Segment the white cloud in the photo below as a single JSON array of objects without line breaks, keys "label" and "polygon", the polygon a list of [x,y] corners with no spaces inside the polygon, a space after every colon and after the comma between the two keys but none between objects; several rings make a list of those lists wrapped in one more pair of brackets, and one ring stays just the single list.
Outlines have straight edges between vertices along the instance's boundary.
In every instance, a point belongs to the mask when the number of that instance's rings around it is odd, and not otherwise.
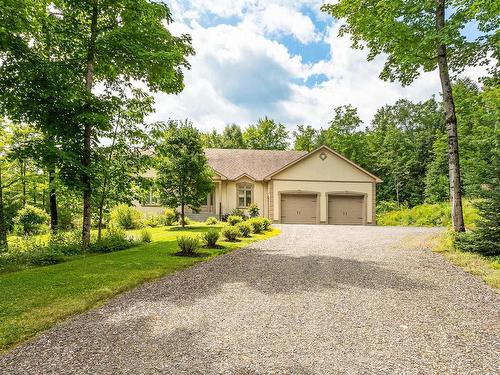
[{"label": "white cloud", "polygon": [[[410,87],[403,87],[398,83],[384,82],[378,78],[385,58],[379,57],[370,62],[365,61],[367,52],[351,49],[348,37],[338,37],[338,24],[331,25],[323,34],[319,32],[311,19],[300,11],[307,7],[318,19],[321,1],[249,0],[198,0],[192,3],[174,0],[169,3],[175,18],[179,21],[168,27],[176,34],[185,33],[191,34],[197,55],[191,58],[192,68],[185,76],[186,89],[178,95],[156,95],[156,112],[150,120],[165,120],[169,118],[190,119],[201,129],[222,128],[225,124],[233,122],[246,125],[266,115],[283,122],[292,128],[299,124],[310,124],[318,128],[326,125],[332,116],[334,107],[349,104],[355,105],[367,126],[377,109],[402,98],[418,101],[425,100],[440,91],[438,72],[423,73]],[[311,65],[303,63],[300,56],[292,56],[286,46],[276,41],[275,35],[290,35],[305,44],[322,39],[330,48],[331,56]],[[231,24],[221,24],[204,27],[201,19],[207,16],[236,17]],[[323,75],[327,79],[315,87],[308,87],[302,82],[313,75]],[[480,76],[484,68],[467,71],[475,77]]]}]

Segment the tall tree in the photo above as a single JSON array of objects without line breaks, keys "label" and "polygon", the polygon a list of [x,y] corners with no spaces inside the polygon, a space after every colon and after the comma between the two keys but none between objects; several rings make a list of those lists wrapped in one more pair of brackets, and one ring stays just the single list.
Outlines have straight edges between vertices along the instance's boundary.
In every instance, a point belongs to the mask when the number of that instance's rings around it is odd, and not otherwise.
[{"label": "tall tree", "polygon": [[240,149],[245,148],[245,142],[244,144],[243,134],[240,126],[234,123],[226,125],[222,133],[221,138],[222,144],[222,148],[231,149]]},{"label": "tall tree", "polygon": [[294,149],[300,151],[306,151],[310,152],[319,146],[318,141],[318,131],[309,125],[298,125],[297,130],[292,133],[294,137]]},{"label": "tall tree", "polygon": [[[467,66],[476,65],[485,61],[488,51],[493,48],[494,32],[499,22],[498,9],[491,3],[475,0],[455,0],[413,1],[399,0],[386,2],[366,0],[341,0],[337,3],[323,5],[322,10],[337,18],[346,20],[340,31],[341,35],[350,33],[354,49],[367,47],[370,51],[368,55],[369,60],[382,53],[388,56],[380,77],[385,80],[399,80],[404,86],[409,84],[423,71],[433,71],[438,69],[441,82],[448,142],[450,193],[452,200],[452,218],[454,231],[464,231],[457,129],[457,122],[449,69],[456,72],[462,70]],[[470,22],[476,22],[482,34],[473,40],[468,40],[461,32]]]},{"label": "tall tree", "polygon": [[284,125],[266,117],[263,119],[259,119],[258,123],[254,125],[250,125],[244,132],[243,137],[246,147],[250,149],[271,150],[285,150],[288,146],[288,133]]},{"label": "tall tree", "polygon": [[155,148],[155,155],[157,159],[157,179],[156,183],[158,187],[161,201],[168,207],[174,208],[181,207],[181,225],[185,227],[185,207],[188,206],[197,209],[206,201],[207,194],[211,191],[213,186],[212,177],[213,173],[208,164],[201,141],[199,132],[189,121],[183,122],[170,121],[166,127],[155,132],[156,143]]},{"label": "tall tree", "polygon": [[[77,184],[83,195],[83,223],[82,230],[83,246],[88,247],[90,243],[91,202],[93,187],[93,142],[99,137],[101,132],[111,129],[114,109],[119,108],[121,86],[125,84],[130,87],[141,80],[152,91],[162,91],[168,93],[179,93],[183,88],[183,68],[190,68],[186,58],[194,53],[187,35],[175,37],[164,27],[173,20],[166,4],[147,0],[123,0],[119,2],[112,0],[53,0],[48,7],[45,1],[44,13],[35,15],[34,24],[40,27],[17,38],[17,44],[6,48],[7,57],[2,62],[12,81],[23,83],[19,95],[16,90],[9,90],[9,96],[23,98],[28,86],[33,88],[33,82],[39,84],[40,78],[45,77],[41,98],[32,93],[38,100],[31,102],[38,103],[42,98],[45,102],[56,104],[53,111],[43,111],[38,108],[36,112],[56,115],[39,122],[48,129],[64,134],[64,145],[71,148],[67,153],[73,159],[63,176],[72,176],[71,180]],[[54,123],[61,123],[60,114],[67,115],[66,127],[57,127]],[[29,113],[26,102],[21,101],[24,107],[18,112]],[[32,4],[36,0],[25,0]]]}]

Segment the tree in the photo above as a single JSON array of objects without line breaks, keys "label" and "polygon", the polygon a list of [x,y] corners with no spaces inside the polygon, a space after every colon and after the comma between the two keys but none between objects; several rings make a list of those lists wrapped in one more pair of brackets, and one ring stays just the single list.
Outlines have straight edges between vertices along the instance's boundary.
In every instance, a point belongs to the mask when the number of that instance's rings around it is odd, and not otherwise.
[{"label": "tree", "polygon": [[297,130],[292,133],[295,139],[294,142],[294,149],[298,151],[307,151],[309,152],[320,146],[317,142],[318,140],[318,131],[309,125],[305,126],[306,125],[298,125]]},{"label": "tree", "polygon": [[359,116],[356,108],[350,105],[341,106],[334,109],[335,114],[333,119],[331,120],[327,129],[323,131],[323,136],[326,144],[331,148],[357,163],[361,165],[365,164],[366,155],[365,154],[366,149],[363,145],[364,141],[363,137],[364,135],[360,127],[362,125],[362,121]]},{"label": "tree", "polygon": [[[141,80],[152,91],[162,91],[168,93],[179,93],[183,88],[183,68],[190,68],[186,58],[194,53],[187,35],[175,37],[163,26],[172,22],[170,11],[166,4],[145,0],[123,0],[119,2],[112,0],[55,0],[48,6],[43,6],[43,12],[36,13],[31,29],[5,48],[7,57],[2,60],[2,67],[8,78],[15,83],[5,96],[12,97],[10,110],[17,101],[21,107],[17,112],[25,115],[35,108],[40,126],[47,130],[47,134],[63,135],[63,145],[69,148],[66,158],[68,169],[61,175],[83,192],[83,218],[82,235],[84,248],[90,245],[91,203],[93,188],[93,142],[99,137],[101,132],[111,130],[114,111],[120,107],[122,93]],[[27,91],[38,100],[25,101]],[[30,106],[41,102],[53,109]],[[38,96],[31,87],[43,87]],[[34,0],[26,0],[30,4],[39,3]],[[45,113],[47,118],[42,121],[41,116]],[[95,90],[96,85],[103,89]],[[66,115],[66,121],[60,121]]]},{"label": "tree", "polygon": [[250,149],[271,150],[285,150],[288,146],[288,133],[284,125],[266,117],[263,119],[259,119],[258,123],[254,125],[250,125],[244,132],[243,137],[246,147]]},{"label": "tree", "polygon": [[221,138],[222,143],[221,147],[227,149],[240,149],[245,148],[245,142],[244,144],[243,134],[240,126],[234,123],[226,125],[222,133]]},{"label": "tree", "polygon": [[171,121],[166,125],[155,131],[154,136],[157,140],[155,147],[155,155],[157,159],[157,175],[156,184],[158,188],[161,202],[168,207],[173,208],[181,207],[181,226],[185,226],[185,206],[197,209],[205,202],[207,195],[213,188],[212,176],[213,172],[208,165],[201,141],[199,131],[188,121],[183,122]]},{"label": "tree", "polygon": [[[476,0],[451,0],[446,4],[445,0],[425,1],[410,1],[400,0],[383,2],[367,0],[340,0],[337,4],[322,5],[322,9],[338,19],[343,18],[347,21],[340,31],[341,35],[350,33],[354,48],[369,48],[368,60],[372,60],[381,53],[388,56],[380,77],[385,80],[398,80],[404,85],[409,85],[422,71],[433,71],[438,69],[441,83],[448,141],[450,192],[452,200],[452,223],[455,231],[464,231],[456,114],[450,76],[450,71],[459,72],[467,66],[476,65],[485,61],[488,51],[493,49],[498,17],[494,2],[488,3]],[[478,28],[483,34],[471,41],[461,34],[461,30],[472,21],[477,22]]]}]

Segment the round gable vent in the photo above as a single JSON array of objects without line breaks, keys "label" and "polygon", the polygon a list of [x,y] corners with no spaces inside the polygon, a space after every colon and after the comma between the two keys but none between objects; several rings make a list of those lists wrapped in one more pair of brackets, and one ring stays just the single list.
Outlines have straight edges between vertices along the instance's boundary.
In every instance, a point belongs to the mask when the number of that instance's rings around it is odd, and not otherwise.
[{"label": "round gable vent", "polygon": [[326,153],[322,152],[321,152],[319,156],[321,160],[322,160],[324,161],[327,157]]}]

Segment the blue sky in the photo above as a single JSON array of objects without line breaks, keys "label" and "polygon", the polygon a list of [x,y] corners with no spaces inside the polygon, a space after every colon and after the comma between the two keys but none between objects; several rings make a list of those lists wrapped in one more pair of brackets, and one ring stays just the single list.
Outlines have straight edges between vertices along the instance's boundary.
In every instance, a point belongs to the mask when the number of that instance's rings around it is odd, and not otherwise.
[{"label": "blue sky", "polygon": [[[235,122],[243,126],[254,123],[261,117],[268,116],[281,122],[291,129],[298,124],[309,124],[317,128],[325,126],[331,118],[336,106],[350,104],[356,106],[364,122],[368,125],[377,108],[403,98],[420,101],[439,93],[439,83],[437,73],[425,73],[409,87],[402,87],[397,83],[383,82],[378,78],[384,59],[383,55],[370,62],[366,62],[366,52],[351,49],[349,38],[338,36],[339,23],[320,11],[321,0],[165,0],[173,14],[175,21],[169,28],[175,34],[187,33],[191,35],[197,55],[190,59],[193,68],[185,74],[185,91],[176,96],[160,94],[156,95],[156,113],[151,120],[181,119],[190,118],[201,130],[222,129],[225,124]],[[484,68],[470,70],[466,73],[474,78],[483,72]],[[473,24],[464,31],[472,37],[477,32]]]}]

